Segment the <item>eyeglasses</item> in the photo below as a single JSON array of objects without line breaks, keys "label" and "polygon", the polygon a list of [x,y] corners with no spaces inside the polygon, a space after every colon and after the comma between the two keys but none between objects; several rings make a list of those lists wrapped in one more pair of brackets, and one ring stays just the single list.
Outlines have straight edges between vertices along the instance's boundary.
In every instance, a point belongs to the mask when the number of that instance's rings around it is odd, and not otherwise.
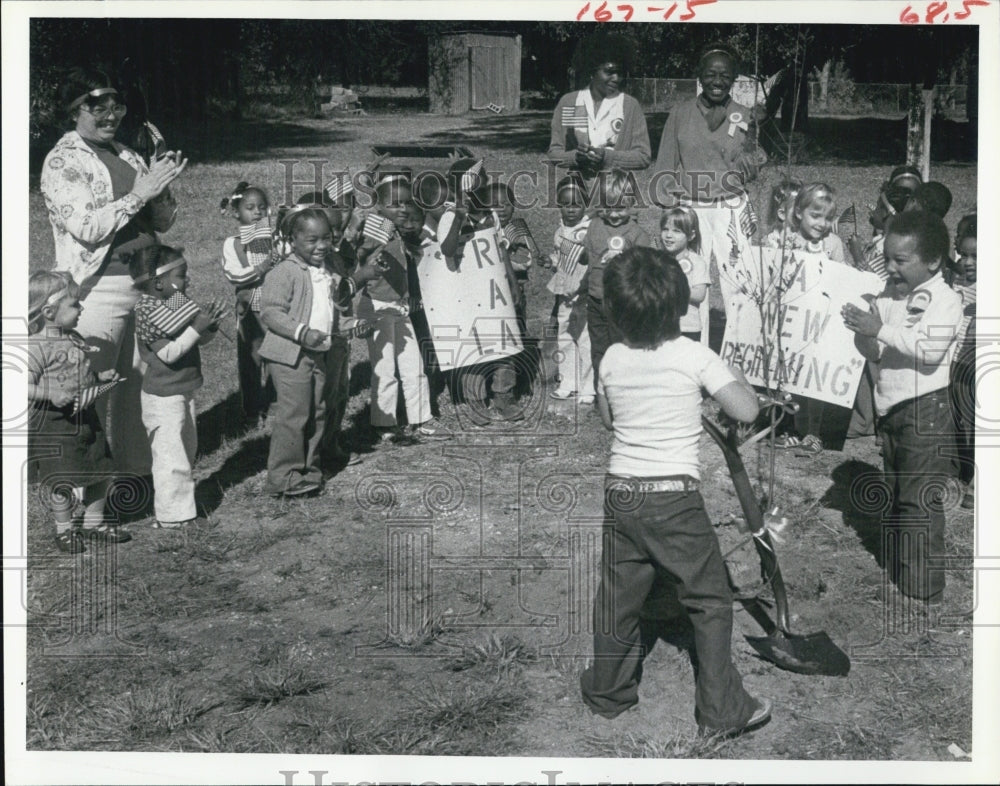
[{"label": "eyeglasses", "polygon": [[123,117],[127,111],[127,106],[124,104],[105,105],[100,107],[94,107],[84,104],[80,107],[85,110],[97,120],[105,120],[112,114],[119,118]]}]

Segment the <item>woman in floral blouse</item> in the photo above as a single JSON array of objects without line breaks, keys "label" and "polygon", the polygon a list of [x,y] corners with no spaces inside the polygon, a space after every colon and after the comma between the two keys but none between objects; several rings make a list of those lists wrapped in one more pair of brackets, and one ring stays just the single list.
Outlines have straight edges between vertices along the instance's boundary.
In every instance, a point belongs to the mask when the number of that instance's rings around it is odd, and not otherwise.
[{"label": "woman in floral blouse", "polygon": [[114,140],[127,106],[107,75],[97,70],[75,69],[61,89],[63,104],[74,129],[66,133],[48,154],[42,167],[41,186],[55,240],[56,269],[70,274],[81,286],[80,302],[84,307],[77,329],[89,344],[99,348],[90,361],[95,372],[114,368],[127,380],[101,401],[98,411],[109,439],[117,470],[125,475],[148,476],[151,464],[148,442],[140,418],[141,361],[135,349],[133,308],[138,297],[127,270],[127,255],[138,248],[156,242],[156,231],[166,231],[174,216],[144,206],[169,199],[169,184],[181,174],[187,162],[172,152],[146,166],[139,155]]}]

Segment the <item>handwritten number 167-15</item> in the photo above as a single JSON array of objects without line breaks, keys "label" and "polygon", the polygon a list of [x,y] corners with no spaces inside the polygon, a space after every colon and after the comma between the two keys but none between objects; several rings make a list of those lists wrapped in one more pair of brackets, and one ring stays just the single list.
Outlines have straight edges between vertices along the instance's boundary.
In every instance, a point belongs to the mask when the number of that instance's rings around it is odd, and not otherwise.
[{"label": "handwritten number 167-15", "polygon": [[[620,21],[629,22],[635,14],[636,6],[629,4],[618,4],[609,9],[607,0],[603,0],[591,13],[591,2],[587,2],[580,10],[576,16],[576,21],[582,21],[590,13],[594,21],[601,23],[610,21],[614,18],[616,11],[620,16]],[[678,8],[678,2],[673,2],[657,6],[648,6],[644,9],[646,14],[662,14],[663,20],[669,20]],[[678,16],[678,20],[687,21],[695,17],[695,10],[697,6],[715,3],[718,0],[685,0],[686,10]]]},{"label": "handwritten number 167-15", "polygon": [[[952,15],[948,10],[948,0],[927,3],[923,22],[927,24],[941,23],[948,22]],[[960,21],[969,17],[972,12],[971,8],[977,6],[989,6],[988,0],[962,0],[961,9],[953,13],[953,19]],[[899,21],[904,24],[918,24],[921,20],[920,16],[917,11],[914,11],[911,5],[907,5],[900,14]]]}]

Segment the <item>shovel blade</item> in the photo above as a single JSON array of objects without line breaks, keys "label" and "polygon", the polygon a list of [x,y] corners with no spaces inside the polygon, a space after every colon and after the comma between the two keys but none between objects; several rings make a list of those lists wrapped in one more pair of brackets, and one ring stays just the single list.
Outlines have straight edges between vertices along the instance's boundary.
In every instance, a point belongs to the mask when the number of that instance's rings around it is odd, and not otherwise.
[{"label": "shovel blade", "polygon": [[745,636],[748,643],[765,659],[786,670],[803,674],[837,676],[846,676],[850,669],[850,659],[829,637],[824,631],[804,635],[785,635],[779,632],[774,635],[763,637]]}]

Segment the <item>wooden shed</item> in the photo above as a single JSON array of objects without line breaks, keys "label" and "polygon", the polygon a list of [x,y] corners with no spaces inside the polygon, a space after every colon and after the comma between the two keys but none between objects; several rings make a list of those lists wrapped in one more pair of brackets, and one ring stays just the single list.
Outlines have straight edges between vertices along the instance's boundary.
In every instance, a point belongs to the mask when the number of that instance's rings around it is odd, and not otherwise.
[{"label": "wooden shed", "polygon": [[432,113],[445,114],[463,114],[470,111],[502,108],[503,113],[519,112],[520,106],[521,66],[521,35],[510,33],[456,31],[434,36],[429,42],[429,108]]}]

